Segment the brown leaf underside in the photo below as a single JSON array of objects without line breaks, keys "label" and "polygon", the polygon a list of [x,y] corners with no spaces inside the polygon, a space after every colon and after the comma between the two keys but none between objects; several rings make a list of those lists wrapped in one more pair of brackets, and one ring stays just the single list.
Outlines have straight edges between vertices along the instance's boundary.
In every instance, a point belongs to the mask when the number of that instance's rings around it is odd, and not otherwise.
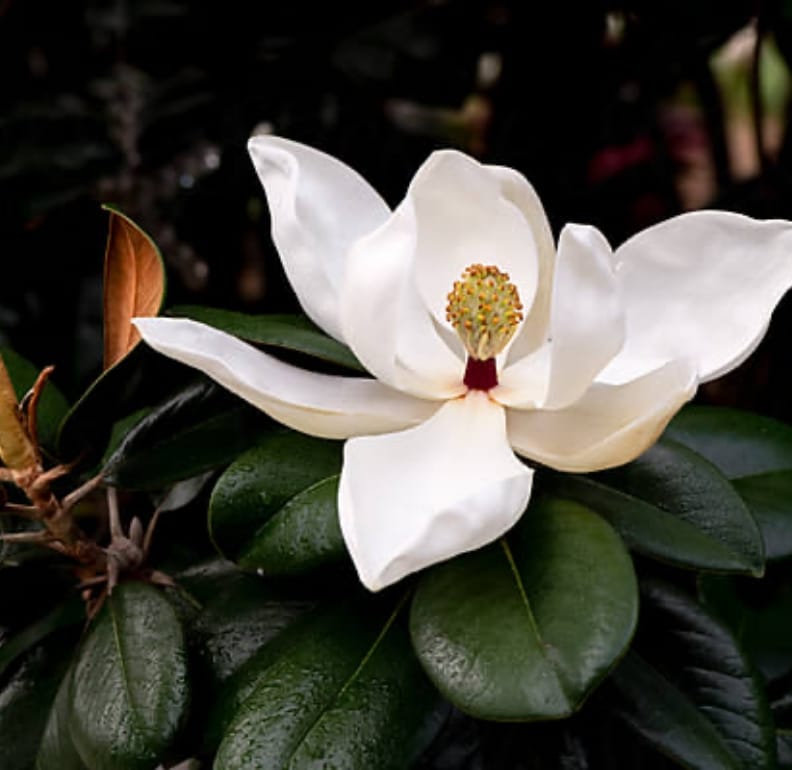
[{"label": "brown leaf underside", "polygon": [[157,315],[161,304],[164,290],[164,277],[161,261],[156,249],[150,239],[132,223],[111,210],[104,269],[104,370],[108,369],[124,357],[140,341],[140,335],[131,323],[132,317]]}]

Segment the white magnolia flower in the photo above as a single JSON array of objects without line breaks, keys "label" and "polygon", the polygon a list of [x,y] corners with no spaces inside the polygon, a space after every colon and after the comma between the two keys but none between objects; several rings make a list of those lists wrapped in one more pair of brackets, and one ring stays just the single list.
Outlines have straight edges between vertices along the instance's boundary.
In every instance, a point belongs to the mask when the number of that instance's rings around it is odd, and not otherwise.
[{"label": "white magnolia flower", "polygon": [[513,453],[563,471],[593,471],[629,462],[650,446],[698,385],[739,365],[761,340],[774,306],[792,283],[792,225],[779,221],[759,222],[737,214],[713,211],[684,214],[639,233],[613,252],[601,232],[590,226],[566,225],[556,247],[540,201],[530,184],[512,169],[483,165],[456,151],[435,152],[417,172],[402,203],[393,211],[358,174],[334,158],[292,141],[264,136],[252,138],[248,147],[270,203],[273,236],[289,279],[306,313],[328,334],[349,346],[376,379],[316,374],[288,365],[226,334],[188,319],[137,319],[144,340],[162,353],[195,367],[287,426],[314,436],[346,439],[338,502],[341,530],[363,584],[376,591],[419,569],[490,542],[508,530],[522,514],[530,497],[533,471]]}]

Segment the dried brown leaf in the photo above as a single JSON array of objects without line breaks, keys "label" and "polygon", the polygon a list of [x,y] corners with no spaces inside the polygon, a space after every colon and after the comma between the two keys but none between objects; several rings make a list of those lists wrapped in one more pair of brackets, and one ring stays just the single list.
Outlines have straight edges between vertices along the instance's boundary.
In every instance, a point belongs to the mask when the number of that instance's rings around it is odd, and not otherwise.
[{"label": "dried brown leaf", "polygon": [[157,316],[162,304],[165,288],[165,276],[163,263],[158,249],[150,237],[126,216],[111,208],[106,207],[110,214],[109,228],[104,267],[104,370],[109,369],[128,354],[140,340],[140,335],[130,321],[133,317]]},{"label": "dried brown leaf", "polygon": [[36,451],[21,421],[16,393],[1,354],[0,356],[0,459],[8,467],[15,470],[22,470],[30,468],[36,464],[37,460]]}]

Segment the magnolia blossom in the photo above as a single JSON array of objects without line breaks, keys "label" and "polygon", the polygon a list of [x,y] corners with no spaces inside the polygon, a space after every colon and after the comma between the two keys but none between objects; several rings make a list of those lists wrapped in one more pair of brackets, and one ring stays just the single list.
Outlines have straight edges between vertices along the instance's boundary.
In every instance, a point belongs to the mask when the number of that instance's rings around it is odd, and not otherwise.
[{"label": "magnolia blossom", "polygon": [[594,471],[629,462],[650,446],[699,385],[739,365],[761,340],[773,308],[792,283],[792,224],[780,221],[759,222],[733,213],[706,211],[681,215],[643,231],[614,250],[594,227],[571,224],[563,229],[556,245],[538,196],[523,176],[508,168],[484,165],[456,151],[434,152],[417,172],[404,199],[393,211],[355,171],[323,152],[280,138],[259,135],[248,146],[270,205],[273,237],[289,279],[306,314],[328,334],[351,348],[374,378],[330,376],[298,369],[211,327],[185,319],[137,319],[142,336],[156,350],[199,369],[285,425],[314,436],[346,440],[338,500],[340,527],[362,583],[376,591],[423,567],[487,544],[507,531],[525,511],[531,492],[533,470],[514,455],[564,471]]}]

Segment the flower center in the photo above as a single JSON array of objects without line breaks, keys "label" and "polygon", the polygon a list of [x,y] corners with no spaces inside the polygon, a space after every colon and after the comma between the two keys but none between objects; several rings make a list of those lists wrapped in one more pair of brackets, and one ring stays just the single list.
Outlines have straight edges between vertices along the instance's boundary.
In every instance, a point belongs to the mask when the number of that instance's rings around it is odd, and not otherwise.
[{"label": "flower center", "polygon": [[469,355],[464,384],[473,389],[487,390],[496,385],[495,357],[503,350],[514,335],[519,324],[523,320],[522,307],[516,286],[510,282],[509,275],[492,265],[473,264],[467,267],[448,295],[446,314],[447,319],[458,333]]}]

